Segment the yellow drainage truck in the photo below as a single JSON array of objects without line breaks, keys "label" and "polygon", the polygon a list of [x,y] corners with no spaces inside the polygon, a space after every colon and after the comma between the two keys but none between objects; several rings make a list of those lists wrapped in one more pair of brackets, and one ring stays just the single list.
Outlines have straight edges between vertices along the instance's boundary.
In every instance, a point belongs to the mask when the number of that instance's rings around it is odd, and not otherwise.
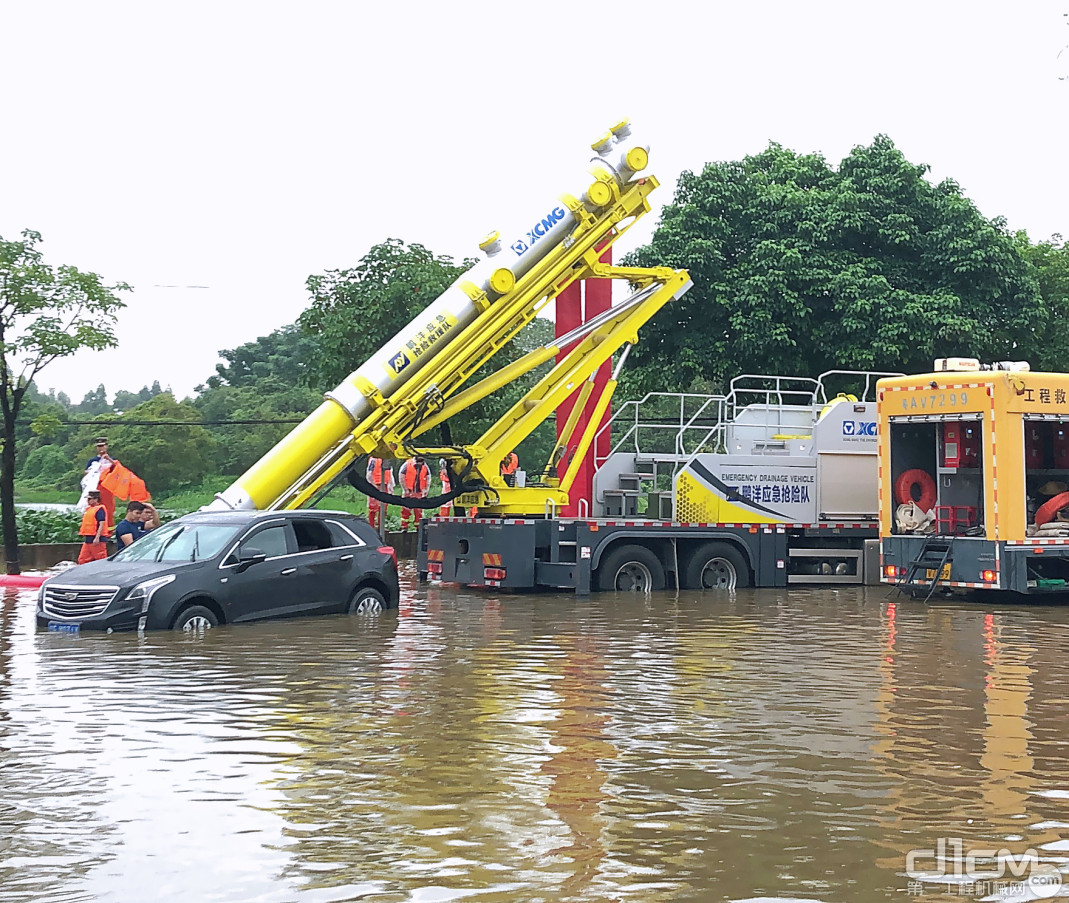
[{"label": "yellow drainage truck", "polygon": [[974,359],[937,360],[935,373],[882,379],[877,385],[879,510],[881,581],[927,595],[942,590],[998,589],[1031,594],[1069,591],[1069,374],[1030,372],[1024,363],[981,364]]}]

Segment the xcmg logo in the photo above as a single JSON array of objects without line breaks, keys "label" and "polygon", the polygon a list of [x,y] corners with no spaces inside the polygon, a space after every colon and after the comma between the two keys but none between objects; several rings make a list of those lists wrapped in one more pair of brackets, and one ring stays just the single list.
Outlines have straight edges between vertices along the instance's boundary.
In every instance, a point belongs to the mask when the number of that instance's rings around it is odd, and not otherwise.
[{"label": "xcmg logo", "polygon": [[877,433],[875,421],[852,421],[848,420],[843,422],[843,436],[870,436],[875,437]]},{"label": "xcmg logo", "polygon": [[511,245],[511,249],[520,257],[549,232],[555,224],[564,219],[567,215],[565,210],[559,206],[554,208],[540,221],[533,226],[527,233],[527,240],[518,240]]}]

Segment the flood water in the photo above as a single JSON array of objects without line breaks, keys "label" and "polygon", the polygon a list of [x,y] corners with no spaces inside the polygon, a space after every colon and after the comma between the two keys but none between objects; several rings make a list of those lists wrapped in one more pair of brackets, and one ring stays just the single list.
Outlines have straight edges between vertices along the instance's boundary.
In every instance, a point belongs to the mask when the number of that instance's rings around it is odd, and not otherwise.
[{"label": "flood water", "polygon": [[[935,849],[940,838],[960,838],[965,849],[1036,851],[1043,866],[1069,869],[1069,607],[889,602],[887,589],[792,590],[640,597],[502,596],[421,587],[406,579],[401,610],[376,617],[337,617],[218,629],[201,638],[167,634],[79,636],[34,633],[32,594],[8,595],[0,604],[0,901],[47,901],[519,901],[978,900],[991,889],[906,876],[906,852]],[[919,866],[939,872],[931,856]]]}]

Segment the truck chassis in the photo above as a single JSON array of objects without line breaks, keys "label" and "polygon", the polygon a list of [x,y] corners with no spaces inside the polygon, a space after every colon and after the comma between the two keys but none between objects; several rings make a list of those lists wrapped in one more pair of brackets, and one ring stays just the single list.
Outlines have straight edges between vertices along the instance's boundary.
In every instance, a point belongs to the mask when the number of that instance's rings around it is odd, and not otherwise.
[{"label": "truck chassis", "polygon": [[435,518],[422,524],[416,565],[421,580],[517,590],[537,588],[573,590],[581,596],[598,590],[732,589],[749,587],[782,587],[797,583],[879,583],[880,567],[876,524],[846,523],[810,525],[754,524],[695,524],[657,521],[578,518]]}]

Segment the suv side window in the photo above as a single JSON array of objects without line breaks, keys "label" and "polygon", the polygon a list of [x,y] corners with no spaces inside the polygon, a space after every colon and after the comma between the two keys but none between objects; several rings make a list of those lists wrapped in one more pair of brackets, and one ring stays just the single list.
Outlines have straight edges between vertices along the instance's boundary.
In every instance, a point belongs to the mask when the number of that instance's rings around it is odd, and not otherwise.
[{"label": "suv side window", "polygon": [[[367,545],[368,541],[359,529],[359,524],[354,522],[343,524],[338,521],[327,521],[328,525],[334,540],[335,547],[347,547]],[[377,544],[378,538],[376,533],[372,541]]]},{"label": "suv side window", "polygon": [[237,564],[242,554],[249,549],[256,549],[262,552],[269,558],[284,556],[290,554],[286,525],[273,525],[257,531],[246,538],[240,544],[226,559],[224,566]]},{"label": "suv side window", "polygon": [[299,553],[313,551],[330,549],[334,545],[330,531],[324,523],[320,521],[298,519],[294,521],[292,525],[296,536]]}]

